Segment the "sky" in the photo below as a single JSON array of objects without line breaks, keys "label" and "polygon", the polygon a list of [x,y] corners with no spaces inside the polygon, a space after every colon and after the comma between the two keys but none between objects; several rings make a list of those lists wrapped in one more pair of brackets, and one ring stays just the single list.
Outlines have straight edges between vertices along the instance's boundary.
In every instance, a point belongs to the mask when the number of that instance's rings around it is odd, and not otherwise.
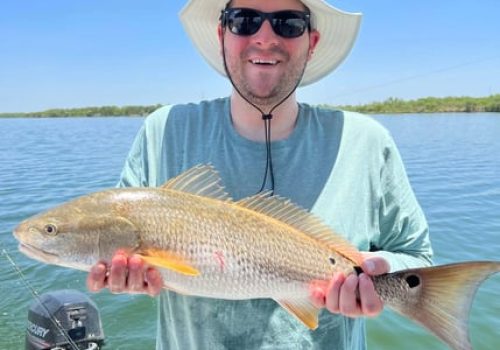
[{"label": "sky", "polygon": [[[29,112],[49,109],[112,105],[116,106],[166,104],[192,102],[230,95],[231,89],[228,81],[213,70],[198,53],[184,32],[177,15],[186,2],[179,0],[0,0],[0,112]],[[422,0],[416,1],[374,0],[327,0],[331,4],[346,11],[362,12],[364,16],[359,37],[352,51],[343,64],[327,77],[318,82],[298,90],[298,100],[314,104],[346,105],[381,101],[391,97],[409,99],[431,96],[485,96],[500,92],[500,0]]]}]

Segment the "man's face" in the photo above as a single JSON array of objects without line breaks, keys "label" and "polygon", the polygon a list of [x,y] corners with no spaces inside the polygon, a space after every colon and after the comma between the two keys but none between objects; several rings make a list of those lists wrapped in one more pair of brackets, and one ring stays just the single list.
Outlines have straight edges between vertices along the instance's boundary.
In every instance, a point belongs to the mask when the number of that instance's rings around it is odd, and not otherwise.
[{"label": "man's face", "polygon": [[[270,106],[277,103],[295,88],[300,78],[307,62],[310,58],[311,54],[319,39],[319,33],[315,31],[310,32],[306,30],[304,34],[296,38],[285,38],[278,35],[273,31],[270,22],[266,20],[255,34],[247,36],[241,36],[233,34],[227,29],[219,28],[219,39],[224,35],[224,44],[227,67],[234,83],[240,92],[252,102],[262,106]],[[234,0],[230,6],[234,8],[240,7],[256,9],[265,12],[273,12],[283,10],[295,10],[304,11],[304,7],[299,0]]]}]

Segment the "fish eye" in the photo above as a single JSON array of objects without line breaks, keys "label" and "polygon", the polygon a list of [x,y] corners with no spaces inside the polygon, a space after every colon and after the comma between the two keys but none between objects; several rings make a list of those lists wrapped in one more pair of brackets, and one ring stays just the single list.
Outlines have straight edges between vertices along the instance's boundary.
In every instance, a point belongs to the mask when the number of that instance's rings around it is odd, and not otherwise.
[{"label": "fish eye", "polygon": [[44,233],[48,235],[53,236],[57,235],[58,232],[57,227],[56,225],[52,224],[46,224],[44,228]]}]

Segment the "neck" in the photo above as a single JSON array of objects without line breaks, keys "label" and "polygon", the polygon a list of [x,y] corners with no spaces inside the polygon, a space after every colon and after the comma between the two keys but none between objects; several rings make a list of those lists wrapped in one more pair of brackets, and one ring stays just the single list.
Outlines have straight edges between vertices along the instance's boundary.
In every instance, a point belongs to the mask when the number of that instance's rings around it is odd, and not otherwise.
[{"label": "neck", "polygon": [[[231,115],[233,124],[237,132],[242,136],[253,141],[265,141],[265,135],[264,122],[262,118],[262,114],[254,107],[242,98],[234,89],[231,98]],[[296,99],[295,92],[272,112],[272,117],[271,121],[272,127],[271,141],[281,140],[287,138],[293,132],[298,115],[298,105]],[[274,106],[265,106],[257,105],[264,113],[268,113]]]}]

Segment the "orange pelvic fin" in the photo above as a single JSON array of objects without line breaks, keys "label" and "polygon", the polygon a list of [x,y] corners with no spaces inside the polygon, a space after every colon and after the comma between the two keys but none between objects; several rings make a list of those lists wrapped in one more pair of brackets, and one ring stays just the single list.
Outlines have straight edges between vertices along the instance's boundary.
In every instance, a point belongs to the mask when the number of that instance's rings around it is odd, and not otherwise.
[{"label": "orange pelvic fin", "polygon": [[165,268],[185,275],[192,276],[197,276],[201,273],[188,262],[176,253],[171,252],[163,250],[150,248],[142,251],[139,254],[145,262],[153,266],[161,268]]}]

